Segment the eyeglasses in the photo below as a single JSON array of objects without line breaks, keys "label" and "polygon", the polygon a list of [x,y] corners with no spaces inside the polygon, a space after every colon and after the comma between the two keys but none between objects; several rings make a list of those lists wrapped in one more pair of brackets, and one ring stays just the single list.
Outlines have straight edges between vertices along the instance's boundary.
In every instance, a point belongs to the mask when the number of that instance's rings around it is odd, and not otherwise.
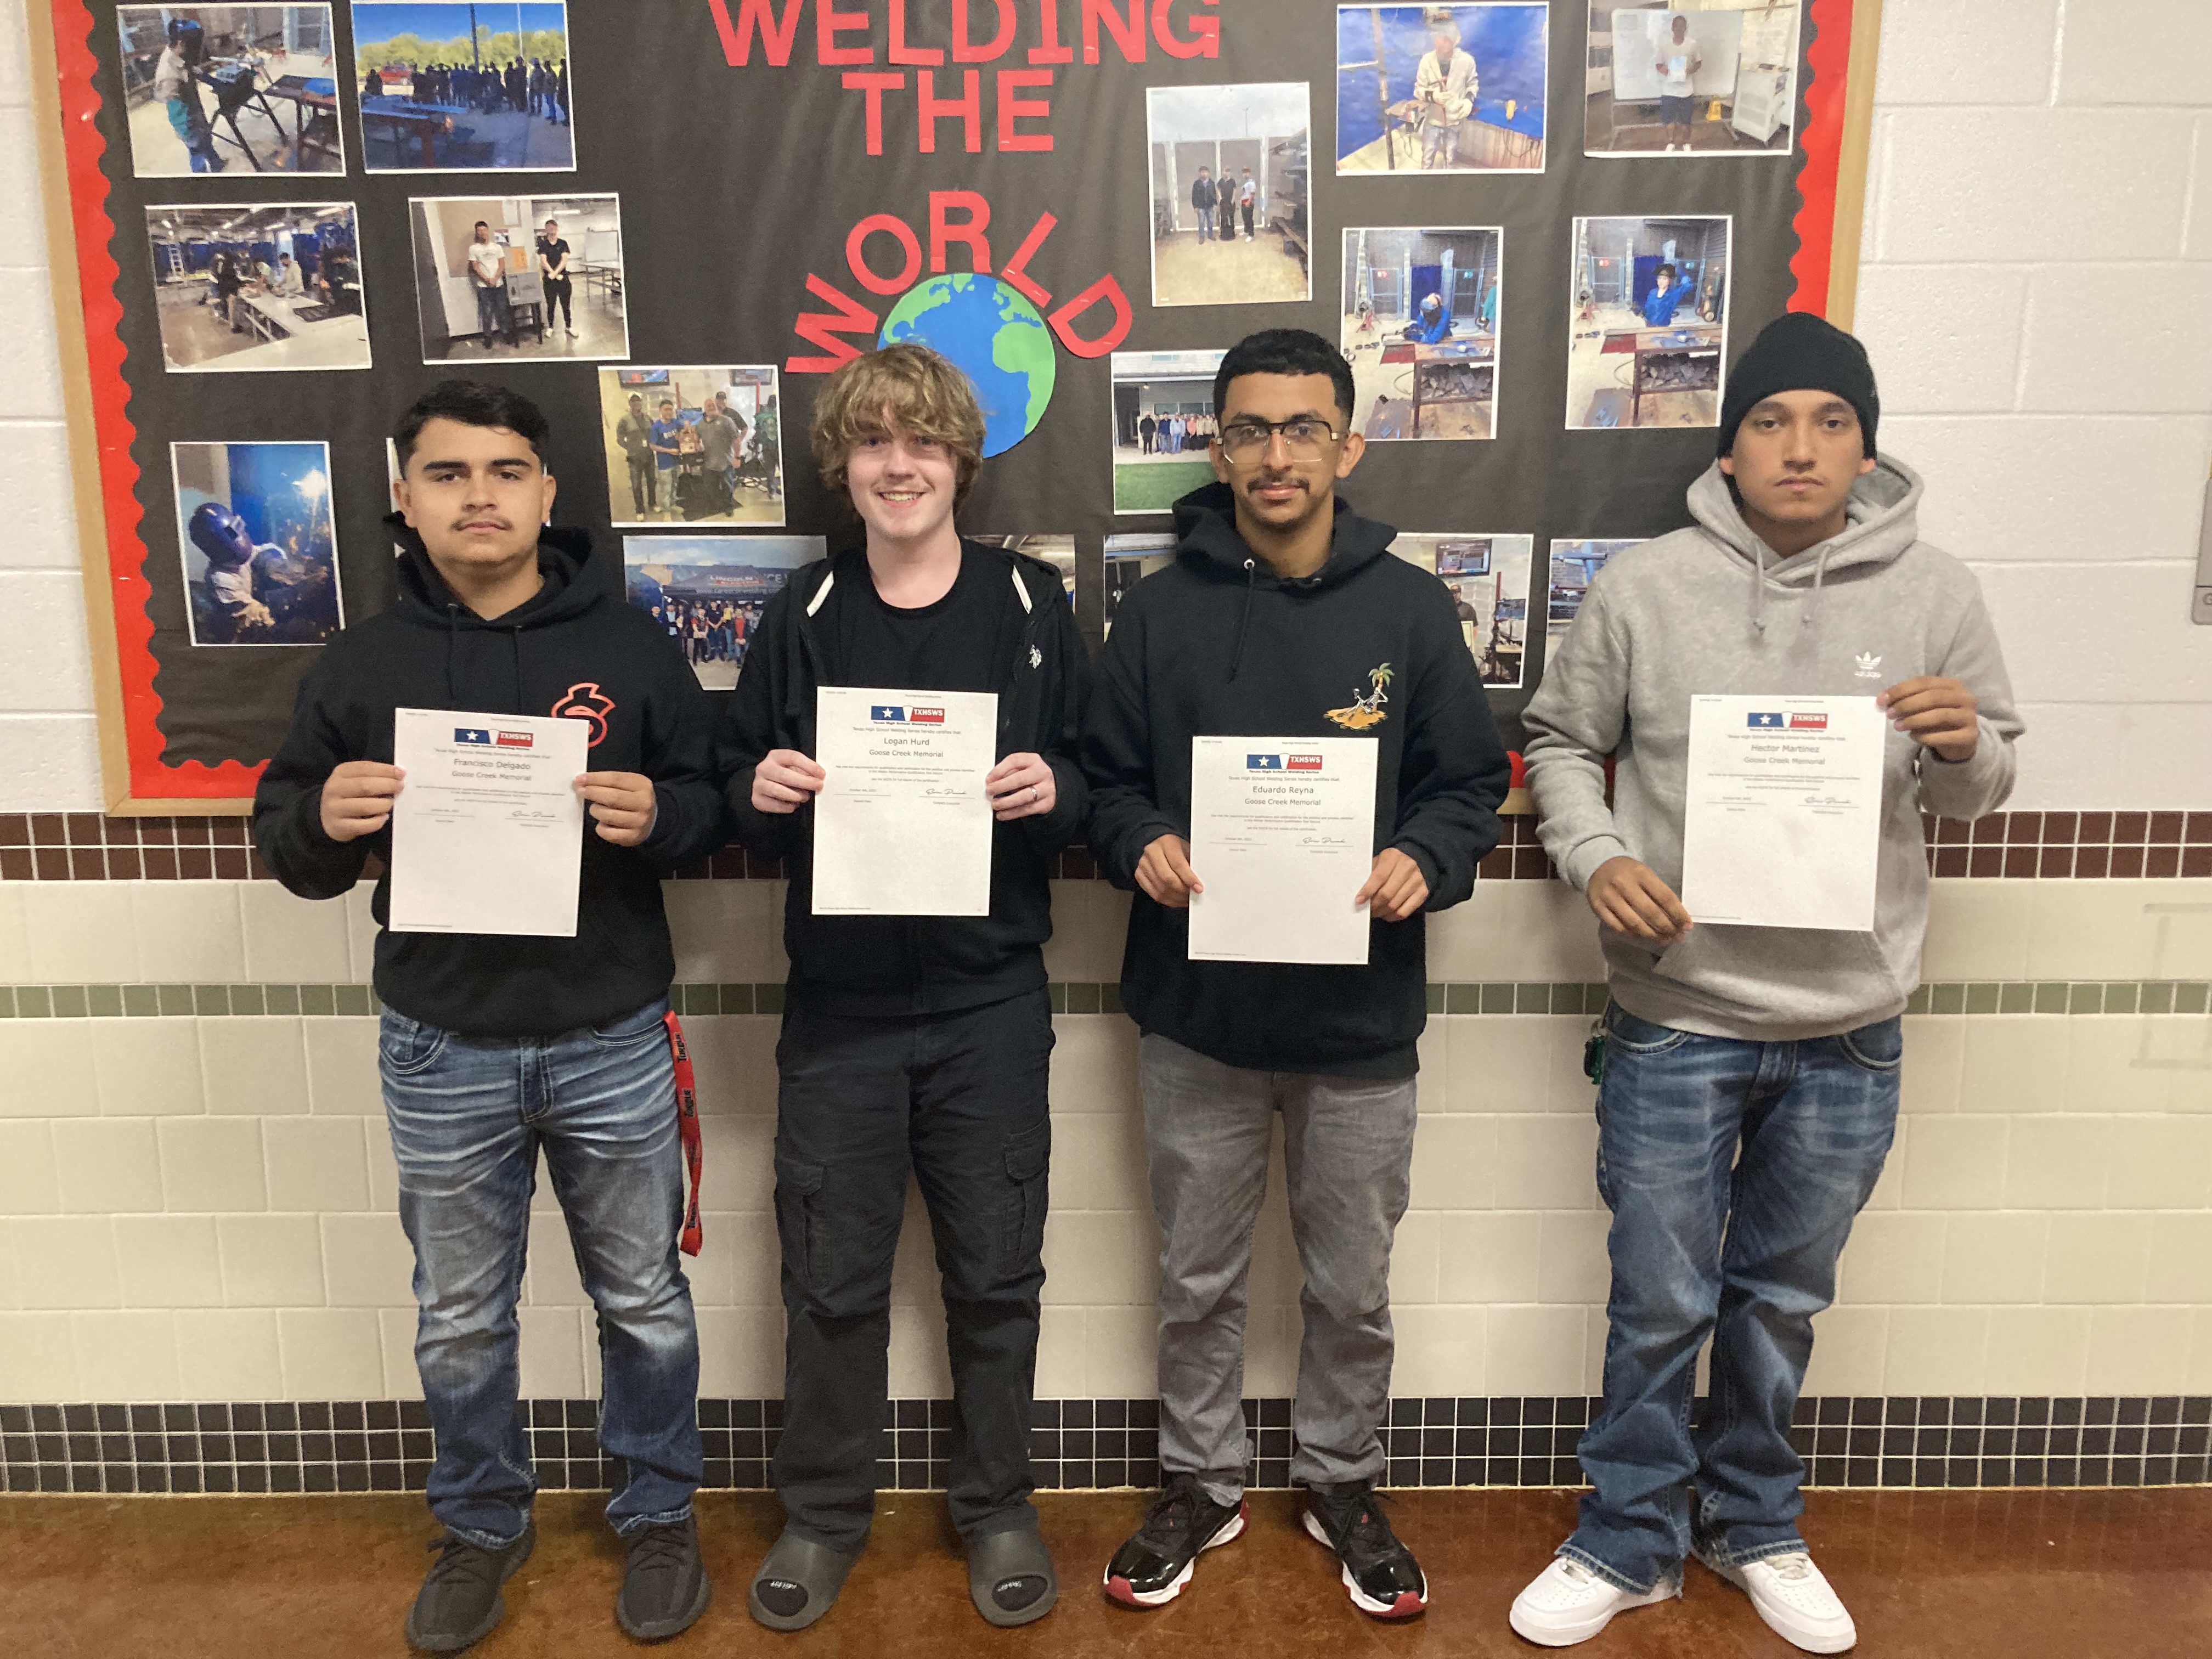
[{"label": "eyeglasses", "polygon": [[1221,428],[1218,440],[1224,453],[1231,460],[1244,463],[1258,460],[1270,450],[1274,434],[1280,434],[1290,459],[1295,461],[1322,460],[1340,435],[1330,423],[1309,416],[1278,422],[1238,420]]}]

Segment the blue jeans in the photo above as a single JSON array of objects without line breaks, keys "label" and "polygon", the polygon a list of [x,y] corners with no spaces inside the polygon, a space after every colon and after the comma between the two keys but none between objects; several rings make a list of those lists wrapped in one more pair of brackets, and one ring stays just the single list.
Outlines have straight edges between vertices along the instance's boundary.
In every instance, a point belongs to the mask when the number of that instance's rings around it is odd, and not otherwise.
[{"label": "blue jeans", "polygon": [[1200,208],[1194,210],[1198,219],[1200,237],[1202,243],[1213,239],[1215,210]]},{"label": "blue jeans", "polygon": [[[1833,1299],[1836,1264],[1855,1218],[1875,1185],[1894,1134],[1902,1053],[1901,1023],[1895,1017],[1838,1036],[1794,1042],[1751,1042],[1694,1034],[1643,1021],[1615,1004],[1607,1011],[1607,1059],[1598,1098],[1598,1188],[1613,1215],[1609,1237],[1612,1277],[1601,1409],[1580,1443],[1580,1462],[1595,1490],[1583,1498],[1577,1529],[1560,1550],[1620,1587],[1640,1593],[1678,1578],[1687,1552],[1734,1565],[1804,1547],[1797,1530],[1802,1464],[1786,1437],[1812,1348],[1811,1319]],[[1698,1354],[1712,1335],[1709,1408],[1693,1431],[1691,1422]]]},{"label": "blue jeans", "polygon": [[488,344],[495,335],[507,335],[513,344],[514,325],[505,286],[488,287],[478,285],[476,289],[480,334]]},{"label": "blue jeans", "polygon": [[567,1223],[582,1283],[597,1309],[602,1364],[601,1447],[627,1467],[606,1510],[618,1533],[684,1519],[704,1472],[696,1408],[699,1358],[690,1291],[678,1256],[685,1187],[664,1000],[609,1024],[542,1038],[474,1037],[451,1033],[386,1009],[380,1022],[380,1069],[398,1176],[400,1218],[416,1253],[414,1287],[421,1310],[415,1352],[437,1441],[427,1492],[433,1514],[453,1531],[485,1547],[501,1548],[525,1530],[536,1488],[525,1429],[519,1416],[518,1311],[539,1152],[544,1152]]}]

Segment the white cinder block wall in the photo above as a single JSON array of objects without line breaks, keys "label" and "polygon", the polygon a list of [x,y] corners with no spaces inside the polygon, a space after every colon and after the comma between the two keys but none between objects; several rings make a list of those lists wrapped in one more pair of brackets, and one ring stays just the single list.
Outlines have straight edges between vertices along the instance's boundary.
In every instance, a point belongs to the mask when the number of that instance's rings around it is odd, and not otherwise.
[{"label": "white cinder block wall", "polygon": [[[1860,325],[1885,373],[1887,442],[1931,476],[1928,531],[1980,572],[2033,724],[2018,807],[2212,808],[2212,631],[2185,623],[2188,572],[2212,432],[2211,8],[2193,0],[1888,0]],[[313,1014],[0,1020],[0,1401],[352,1399],[413,1395],[412,1312],[367,1018]],[[1827,1395],[2212,1393],[2212,1024],[2200,1015],[1927,1015],[1909,1021],[1906,1110],[1895,1156],[1849,1254],[1808,1386]],[[1403,1395],[1572,1395],[1595,1387],[1605,1273],[1580,1016],[1449,1014],[1426,1037],[1415,1190],[1394,1271]],[[0,483],[14,511],[0,550],[0,811],[96,811],[100,797],[36,187],[27,166],[1,180]],[[1150,1393],[1152,1252],[1128,1022],[1115,1014],[1060,1017],[1043,1395],[1120,1396]],[[365,905],[305,906],[264,884],[0,884],[0,985],[362,984],[368,975]],[[1933,981],[2212,979],[2212,898],[2204,882],[1942,882],[1925,975]],[[769,1183],[773,1018],[691,1018],[705,1101],[709,1248],[695,1269],[709,1395],[773,1395],[781,1374]],[[1433,934],[1430,978],[1455,983],[1576,982],[1600,977],[1585,913],[1556,884],[1488,882]],[[781,972],[772,885],[715,882],[671,889],[684,981],[772,982]],[[538,1236],[524,1319],[526,1390],[574,1397],[596,1386],[588,1314],[556,1226]],[[1297,1273],[1279,1196],[1261,1224],[1247,1392],[1286,1393],[1295,1351]],[[1083,985],[1116,976],[1124,900],[1095,883],[1060,887],[1052,977]],[[924,1233],[910,1228],[897,1275],[896,1391],[939,1395],[946,1385]],[[0,0],[0,129],[31,154],[21,0]]]}]

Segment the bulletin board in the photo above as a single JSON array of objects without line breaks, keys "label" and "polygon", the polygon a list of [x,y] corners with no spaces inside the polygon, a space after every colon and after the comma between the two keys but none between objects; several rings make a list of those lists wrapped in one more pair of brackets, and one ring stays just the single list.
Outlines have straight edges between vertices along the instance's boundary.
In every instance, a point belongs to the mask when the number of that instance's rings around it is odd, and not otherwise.
[{"label": "bulletin board", "polygon": [[[1547,550],[1562,540],[1636,539],[1679,526],[1686,484],[1711,461],[1721,377],[1765,323],[1793,307],[1850,323],[1880,0],[1803,0],[1797,63],[1761,70],[1795,101],[1763,148],[1716,98],[1698,100],[1692,147],[1661,151],[1656,110],[1601,106],[1613,4],[1336,5],[1323,0],[572,0],[565,6],[480,3],[474,54],[454,51],[439,4],[161,8],[31,0],[33,74],[107,800],[117,814],[244,812],[319,643],[393,602],[387,434],[408,404],[453,374],[491,380],[534,398],[552,419],[559,520],[594,532],[586,580],[624,589],[626,543],[769,572],[853,523],[815,478],[804,436],[820,377],[853,351],[901,337],[939,344],[978,379],[994,450],[961,518],[964,532],[1073,544],[1073,603],[1093,640],[1109,625],[1108,538],[1170,531],[1167,492],[1203,477],[1203,412],[1176,389],[1203,383],[1208,356],[1266,327],[1312,328],[1353,356],[1370,446],[1342,493],[1471,597],[1469,647],[1502,667],[1489,696],[1510,744],[1543,664]],[[631,394],[686,422],[720,395],[749,435],[728,512],[685,519],[625,468],[617,434]],[[170,110],[154,39],[172,18],[203,21],[210,55],[191,70],[210,139]],[[574,274],[564,331],[534,264],[540,220],[556,219]],[[477,297],[468,269],[474,222],[490,221],[506,309]],[[1645,324],[1661,264],[1693,283],[1669,325]],[[1440,344],[1410,340],[1429,293],[1447,298],[1453,331]],[[249,550],[234,571],[195,526],[204,507]],[[1771,42],[1776,7],[1751,0],[1739,32]],[[220,292],[218,252],[260,295]],[[530,65],[512,82],[485,52]]]}]

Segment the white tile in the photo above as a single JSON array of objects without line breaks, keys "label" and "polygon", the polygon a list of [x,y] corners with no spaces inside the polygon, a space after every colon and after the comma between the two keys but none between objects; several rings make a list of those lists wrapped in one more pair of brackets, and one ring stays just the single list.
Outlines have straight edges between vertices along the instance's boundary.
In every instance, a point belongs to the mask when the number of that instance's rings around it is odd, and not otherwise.
[{"label": "white tile", "polygon": [[1544,1215],[1534,1211],[1498,1210],[1450,1213],[1441,1216],[1437,1299],[1440,1304],[1536,1303]]},{"label": "white tile", "polygon": [[1426,934],[1427,977],[1432,982],[1501,982],[1510,980],[1516,946],[1508,927],[1506,889],[1518,884],[1477,881],[1468,900],[1428,920]]},{"label": "white tile", "polygon": [[[58,421],[50,424],[11,423],[3,478],[9,489],[22,489],[26,524],[19,544],[0,556],[0,563],[22,568],[78,569],[77,529],[71,485],[67,426]],[[31,223],[39,216],[37,179],[27,177],[9,182],[0,206],[0,222]],[[31,133],[29,112],[10,112],[9,131]],[[9,5],[0,30],[15,27],[19,8]],[[40,803],[52,811],[57,796]]]},{"label": "white tile", "polygon": [[[1049,1091],[1053,1109],[1056,1115],[1073,1112],[1141,1113],[1141,1092],[1139,1082],[1139,1038],[1134,1025],[1123,1016],[1064,1016],[1054,1018],[1055,1048],[1052,1057]],[[772,1054],[767,1061],[772,1071]]]},{"label": "white tile", "polygon": [[369,1207],[369,1194],[362,1121],[356,1118],[269,1118],[263,1122],[264,1157],[271,1207],[282,1211],[303,1212],[364,1211]]},{"label": "white tile", "polygon": [[2197,123],[2193,154],[2193,187],[2189,209],[2185,252],[2188,257],[2199,259],[2212,258],[2212,116],[2200,115]]},{"label": "white tile", "polygon": [[1969,980],[2016,980],[2025,977],[2035,888],[2052,884],[1942,878],[1930,883],[1928,927],[1922,963],[1922,976],[1929,982]]},{"label": "white tile", "polygon": [[238,894],[245,944],[245,977],[254,983],[331,984],[351,982],[346,916],[340,903],[301,899],[272,881],[241,884]]},{"label": "white tile", "polygon": [[944,1398],[951,1396],[951,1384],[942,1310],[892,1307],[887,1358],[889,1392],[891,1398]]},{"label": "white tile", "polygon": [[246,979],[238,897],[239,883],[179,881],[129,884],[139,953],[138,974],[143,981],[158,983],[233,983]]},{"label": "white tile", "polygon": [[259,1310],[195,1310],[177,1313],[174,1322],[181,1398],[195,1401],[276,1400],[285,1396],[285,1380],[279,1349],[276,1314]]},{"label": "white tile", "polygon": [[1594,1209],[1599,1206],[1595,1173],[1596,1122],[1553,1115],[1498,1118],[1494,1201],[1499,1205],[1547,1209]]},{"label": "white tile", "polygon": [[[706,1118],[701,1119],[703,1166],[701,1195],[702,1207],[714,1210],[763,1211],[773,1209],[775,1121],[767,1118]],[[540,1181],[540,1199],[550,1198],[550,1182]]]},{"label": "white tile", "polygon": [[2092,1395],[2171,1395],[2182,1393],[2188,1379],[2191,1334],[2189,1328],[2167,1309],[2150,1307],[2100,1307],[2092,1311],[2087,1386]]},{"label": "white tile", "polygon": [[[2070,6],[2061,40],[2057,96],[2063,104],[2117,105],[2200,105],[2205,100],[2202,67],[2212,60],[2212,10],[2172,0],[2095,0],[2095,4]],[[2083,185],[2098,184],[2097,175],[2085,172],[2077,176]]]},{"label": "white tile", "polygon": [[167,1310],[78,1311],[70,1316],[71,1333],[76,1349],[79,1386],[95,1401],[168,1401],[180,1398],[180,1382],[173,1316]]},{"label": "white tile", "polygon": [[316,1307],[324,1304],[325,1293],[320,1229],[314,1216],[271,1214],[220,1217],[217,1220],[217,1241],[227,1305],[236,1307]]},{"label": "white tile", "polygon": [[207,1216],[118,1216],[113,1224],[121,1303],[126,1308],[212,1308],[222,1305],[222,1285],[214,1218]]},{"label": "white tile", "polygon": [[1900,1077],[1900,1111],[1907,1115],[1953,1113],[1958,1110],[1968,1023],[1964,1017],[1907,1016],[1903,1019],[1904,1057]]},{"label": "white tile", "polygon": [[1946,1218],[1940,1214],[1906,1212],[1860,1215],[1839,1262],[1839,1301],[1856,1305],[1932,1304],[1944,1299],[1942,1277]]},{"label": "white tile", "polygon": [[75,1310],[118,1307],[120,1299],[112,1222],[102,1216],[17,1218],[5,1224],[11,1240],[18,1285],[17,1304],[27,1310]]},{"label": "white tile", "polygon": [[781,1262],[780,1240],[774,1215],[764,1212],[708,1212],[702,1216],[705,1237],[701,1255],[685,1264],[697,1306],[770,1304],[777,1299]]},{"label": "white tile", "polygon": [[1156,1299],[1158,1283],[1158,1231],[1148,1210],[1145,1212],[1073,1212],[1054,1218],[1044,1239],[1044,1260],[1048,1275],[1047,1291],[1058,1304],[1149,1304]]},{"label": "white tile", "polygon": [[410,1308],[416,1305],[412,1285],[414,1261],[412,1248],[395,1218],[380,1214],[325,1214],[319,1220],[323,1244],[321,1265],[330,1306]]},{"label": "white tile", "polygon": [[2147,1114],[2165,1111],[2171,1102],[2174,1081],[2185,1075],[2159,1063],[2164,1057],[2154,1051],[2152,1041],[2160,1025],[2181,1026],[2189,1022],[2101,1015],[2071,1020],[2065,1086],[2066,1109],[2084,1114]]},{"label": "white tile", "polygon": [[1054,1118],[1048,1208],[1054,1216],[1073,1209],[1148,1210],[1150,1203],[1146,1143],[1141,1117],[1131,1111],[1119,1114],[1069,1113]]},{"label": "white tile", "polygon": [[2051,1216],[2042,1301],[2051,1305],[2128,1304],[2142,1302],[2148,1285],[2151,1225],[2149,1216],[2102,1212]]},{"label": "white tile", "polygon": [[173,1212],[223,1212],[266,1210],[267,1204],[259,1123],[252,1119],[176,1118],[161,1120],[156,1127],[167,1208]]},{"label": "white tile", "polygon": [[307,1113],[308,1107],[306,1066],[301,1019],[288,1016],[251,1016],[206,1019],[200,1024],[203,1077],[210,1113],[223,1115],[287,1115]]},{"label": "white tile", "polygon": [[304,1017],[301,1021],[309,1108],[315,1115],[383,1118],[385,1114],[377,1060],[378,1023],[373,1017]]},{"label": "white tile", "polygon": [[350,982],[367,984],[373,981],[375,944],[381,931],[373,915],[374,884],[364,880],[348,892],[339,902],[346,918]]},{"label": "white tile", "polygon": [[1578,1305],[1497,1305],[1487,1310],[1483,1385],[1489,1393],[1503,1396],[1577,1395],[1584,1391],[1585,1310]]},{"label": "white tile", "polygon": [[2044,1301],[2044,1273],[2050,1218],[2036,1212],[2002,1212],[1949,1217],[1942,1255],[1942,1301],[1953,1304],[2027,1304]]},{"label": "white tile", "polygon": [[1093,1398],[1141,1398],[1156,1395],[1158,1385],[1157,1364],[1157,1309],[1151,1305],[1090,1308],[1085,1313],[1085,1373],[1090,1383],[1086,1392]]},{"label": "white tile", "polygon": [[[2200,415],[2212,402],[2212,345],[2190,326],[2188,319],[2212,303],[2212,266],[2178,264],[2045,267],[2030,275],[2022,364],[2021,408],[2034,411],[2145,412]],[[2079,325],[2088,316],[2126,317],[2130,326],[2097,334],[2094,349],[2084,349]]]},{"label": "white tile", "polygon": [[62,1120],[52,1126],[54,1158],[64,1212],[77,1214],[149,1213],[163,1209],[162,1182],[153,1119],[99,1118]]},{"label": "white tile", "polygon": [[1056,881],[1052,884],[1053,937],[1044,948],[1048,975],[1055,982],[1115,983],[1119,981],[1132,896],[1117,890],[1102,880]]},{"label": "white tile", "polygon": [[389,1133],[375,1125],[367,1125],[365,1130],[371,1210],[396,1218],[398,1208],[398,1171]]},{"label": "white tile", "polygon": [[2012,1126],[2006,1120],[1961,1115],[1913,1118],[1904,1152],[1903,1203],[1914,1209],[1996,1208],[2004,1198],[2008,1134]]},{"label": "white tile", "polygon": [[2116,1210],[2203,1210],[2212,1202],[2212,1119],[2199,1117],[2126,1118],[2107,1121],[2111,1139],[2109,1170],[2105,1201]]},{"label": "white tile", "polygon": [[1808,1396],[1879,1396],[1884,1393],[1883,1373],[1889,1311],[1886,1309],[1833,1306],[1814,1317],[1814,1344],[1802,1391]]},{"label": "white tile", "polygon": [[1583,895],[1563,880],[1516,880],[1495,884],[1506,891],[1505,912],[1515,947],[1511,979],[1520,983],[1590,983],[1605,980],[1607,969],[1600,946],[1598,927]]},{"label": "white tile", "polygon": [[1942,413],[2010,410],[2014,406],[2021,322],[2027,304],[2026,274],[2001,267],[1869,266],[1863,268],[1855,329],[1882,369],[1881,387],[1885,413]]},{"label": "white tile", "polygon": [[1601,1308],[1607,1302],[1612,1276],[1607,1248],[1610,1213],[1601,1211],[1552,1212],[1542,1216],[1538,1299],[1546,1304],[1577,1304]]},{"label": "white tile", "polygon": [[2187,916],[2166,919],[2164,927],[2147,907],[2170,898],[2173,890],[2167,883],[2123,880],[2054,880],[2017,884],[2033,887],[2034,901],[2027,977],[2043,980],[2096,980],[2194,976],[2178,971],[2166,971],[2160,957],[2161,943],[2187,946],[2194,943]]},{"label": "white tile", "polygon": [[386,1379],[378,1318],[374,1312],[362,1310],[288,1309],[278,1311],[276,1317],[285,1397],[306,1400],[364,1400],[385,1397]]},{"label": "white tile", "polygon": [[2060,1111],[2065,1103],[2065,1074],[2074,1020],[2063,1015],[1964,1018],[1966,1038],[1959,1107],[1967,1112],[2029,1114]]},{"label": "white tile", "polygon": [[769,911],[770,884],[747,880],[663,882],[662,891],[675,953],[678,982],[764,982],[770,978],[769,941],[781,924],[781,910]]},{"label": "white tile", "polygon": [[1882,10],[1877,92],[1877,106],[2042,104],[2048,98],[2053,74],[2054,43],[2059,0],[1887,0]]},{"label": "white tile", "polygon": [[97,1115],[100,1107],[95,1090],[89,1019],[17,1019],[0,1022],[0,1117],[56,1117]]},{"label": "white tile", "polygon": [[30,958],[29,937],[25,918],[25,899],[35,884],[9,883],[0,884],[0,963],[26,963]]},{"label": "white tile", "polygon": [[2104,1203],[2111,1152],[2110,1127],[2100,1119],[2068,1116],[2024,1117],[2011,1125],[2004,1193],[2008,1207],[2051,1209],[2096,1209]]},{"label": "white tile", "polygon": [[1984,1391],[1990,1310],[1983,1308],[1902,1307],[1889,1310],[1884,1392],[1889,1395],[1975,1395]]},{"label": "white tile", "polygon": [[88,697],[81,711],[28,714],[0,714],[0,741],[9,757],[10,769],[0,780],[0,811],[103,811],[106,795],[100,771],[98,726]]},{"label": "white tile", "polygon": [[[2205,769],[2173,766],[2173,755],[2212,752],[2212,703],[2177,703],[2100,709],[2104,722],[2100,736],[2118,744],[2124,787],[2118,797],[2140,808],[2198,810],[2212,808],[2212,775]],[[2150,685],[2157,664],[2136,679]]]},{"label": "white tile", "polygon": [[2164,1214],[2153,1217],[2145,1300],[2154,1303],[2212,1305],[2212,1213],[2201,1212]]},{"label": "white tile", "polygon": [[585,1396],[584,1334],[578,1313],[569,1309],[526,1309],[520,1311],[519,1340],[521,1397],[571,1399]]},{"label": "white tile", "polygon": [[1489,1310],[1480,1305],[1435,1305],[1393,1309],[1396,1352],[1391,1381],[1392,1391],[1397,1396],[1450,1397],[1486,1395]]},{"label": "white tile", "polygon": [[1036,1399],[1093,1398],[1084,1363],[1086,1309],[1051,1307],[1041,1310],[1034,1386]]},{"label": "white tile", "polygon": [[1431,1018],[1431,1030],[1441,1027],[1447,1050],[1447,1070],[1453,1081],[1443,1109],[1456,1113],[1509,1114],[1543,1111],[1548,1103],[1554,1020],[1547,1015],[1454,1015]]},{"label": "white tile", "polygon": [[[422,1399],[424,1395],[414,1352],[420,1319],[416,1310],[386,1308],[374,1311],[385,1397],[404,1401]],[[594,1396],[599,1391],[595,1347],[587,1352],[585,1396]]]},{"label": "white tile", "polygon": [[87,1398],[79,1382],[69,1315],[64,1312],[0,1312],[0,1398],[11,1402],[76,1401]]},{"label": "white tile", "polygon": [[2193,1312],[2191,1352],[2187,1384],[2189,1393],[2198,1394],[2212,1387],[2212,1308],[2199,1308]]},{"label": "white tile", "polygon": [[0,1216],[56,1213],[62,1207],[52,1139],[52,1126],[44,1121],[0,1121]]},{"label": "white tile", "polygon": [[1442,1216],[1434,1212],[1414,1212],[1407,1213],[1398,1224],[1393,1243],[1388,1294],[1392,1307],[1433,1303],[1437,1298]]},{"label": "white tile", "polygon": [[784,1381],[784,1316],[780,1306],[702,1310],[698,1316],[701,1360],[700,1393],[709,1397],[781,1397]]},{"label": "white tile", "polygon": [[[1410,1169],[1412,1206],[1425,1210],[1458,1211],[1488,1207],[1498,1173],[1498,1119],[1487,1116],[1428,1115],[1417,1118]],[[1532,1205],[1539,1201],[1530,1197],[1514,1197],[1516,1204]]]},{"label": "white tile", "polygon": [[21,892],[28,950],[27,957],[11,959],[23,963],[26,981],[48,983],[129,982],[137,978],[137,957],[129,895],[125,884],[69,881],[27,883]]},{"label": "white tile", "polygon": [[1285,1308],[1254,1308],[1248,1321],[1247,1359],[1244,1385],[1249,1397],[1283,1397],[1295,1393],[1300,1327],[1293,1310]]},{"label": "white tile", "polygon": [[2085,1393],[2092,1311],[2086,1308],[2005,1306],[1990,1310],[1984,1387],[1994,1395],[2069,1396]]},{"label": "white tile", "polygon": [[[85,707],[91,683],[85,630],[82,582],[76,572],[0,570],[0,607],[19,624],[9,651],[0,656],[0,709],[43,714]],[[0,417],[4,417],[15,387],[9,371],[9,328],[0,327]],[[0,308],[21,295],[22,274],[0,269]],[[38,300],[45,300],[43,276],[37,279]]]},{"label": "white tile", "polygon": [[772,1114],[776,1107],[777,1079],[774,1054],[779,1021],[770,1016],[685,1016],[684,1028],[691,1052],[702,1115]]},{"label": "white tile", "polygon": [[100,1111],[112,1116],[165,1116],[203,1114],[206,1108],[199,1048],[199,1021],[192,1017],[112,1018],[97,1022],[91,1033],[92,1057]]}]

